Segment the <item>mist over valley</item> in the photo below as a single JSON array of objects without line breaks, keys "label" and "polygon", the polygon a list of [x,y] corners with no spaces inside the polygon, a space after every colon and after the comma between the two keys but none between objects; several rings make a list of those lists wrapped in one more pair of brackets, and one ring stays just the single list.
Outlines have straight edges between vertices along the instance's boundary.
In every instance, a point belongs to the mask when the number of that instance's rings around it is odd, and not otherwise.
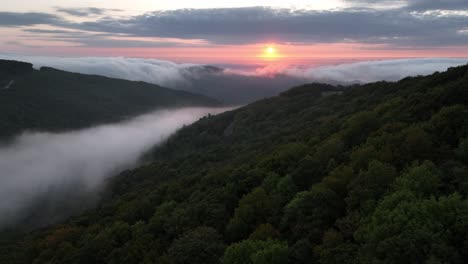
[{"label": "mist over valley", "polygon": [[8,143],[0,145],[0,228],[4,228],[9,225],[27,224],[36,227],[62,220],[71,214],[87,209],[98,199],[99,193],[106,179],[136,165],[145,152],[162,143],[184,125],[188,125],[209,114],[215,114],[223,112],[232,108],[181,108],[179,109],[161,110],[136,117],[121,123],[97,126],[81,130],[61,133],[33,132],[24,132]]}]

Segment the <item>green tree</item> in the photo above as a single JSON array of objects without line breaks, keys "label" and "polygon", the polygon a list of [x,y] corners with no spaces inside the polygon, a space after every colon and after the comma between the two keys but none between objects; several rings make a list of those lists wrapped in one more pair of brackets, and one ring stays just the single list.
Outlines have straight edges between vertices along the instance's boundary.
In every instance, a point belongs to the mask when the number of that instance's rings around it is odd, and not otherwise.
[{"label": "green tree", "polygon": [[290,250],[290,262],[294,263],[303,264],[307,264],[311,263],[314,258],[312,249],[313,247],[309,240],[307,239],[299,239],[301,240],[296,241]]},{"label": "green tree", "polygon": [[278,264],[287,263],[289,255],[289,249],[286,243],[274,240],[270,240],[266,241],[258,240],[255,241],[251,240],[246,240],[230,245],[226,250],[221,260],[221,264],[265,264],[269,263]]},{"label": "green tree", "polygon": [[259,187],[244,196],[239,202],[239,205],[236,209],[233,217],[229,222],[226,228],[226,235],[233,240],[239,240],[248,236],[259,224],[264,223],[267,218],[272,215],[273,209],[272,201],[263,188]]},{"label": "green tree", "polygon": [[249,240],[263,240],[276,239],[280,236],[279,231],[274,228],[271,224],[267,223],[266,224],[262,224],[258,226],[256,230],[249,236]]},{"label": "green tree", "polygon": [[366,211],[372,210],[376,202],[386,191],[391,185],[397,174],[396,170],[393,166],[377,161],[372,161],[369,165],[367,171],[361,171],[358,177],[352,181],[348,187],[349,194],[346,201],[350,209],[356,209],[360,208]]},{"label": "green tree", "polygon": [[458,147],[456,150],[456,154],[459,159],[463,162],[468,165],[468,138],[461,139]]},{"label": "green tree", "polygon": [[346,197],[347,193],[347,188],[348,184],[352,181],[355,175],[352,167],[348,166],[344,165],[346,166],[342,166],[338,167],[330,172],[328,176],[324,177],[322,181],[323,185],[337,193],[342,198]]},{"label": "green tree", "polygon": [[289,253],[289,249],[287,245],[287,243],[277,243],[270,245],[266,246],[263,250],[256,252],[251,256],[252,264],[283,264],[288,262]]},{"label": "green tree", "polygon": [[376,113],[372,111],[363,111],[353,115],[345,121],[344,128],[344,133],[347,143],[352,146],[357,145],[363,142],[369,134],[372,131],[378,127],[378,121]]},{"label": "green tree", "polygon": [[311,241],[316,241],[321,238],[323,230],[332,224],[342,212],[342,201],[335,192],[319,184],[312,186],[311,191],[306,191],[298,193],[285,208],[282,224],[289,227],[291,229],[293,237],[303,237],[308,234]]},{"label": "green tree", "polygon": [[430,127],[442,141],[454,146],[458,143],[458,139],[466,133],[468,128],[467,127],[466,106],[462,105],[453,105],[442,108],[438,113],[433,115],[430,121]]},{"label": "green tree", "polygon": [[219,258],[221,257],[224,251],[225,247],[222,240],[222,236],[214,229],[209,227],[199,227],[190,231],[189,231],[179,238],[174,241],[168,250],[168,256],[171,261],[176,264],[203,264],[218,263]]},{"label": "green tree", "polygon": [[314,156],[321,164],[327,164],[329,163],[331,159],[338,160],[342,156],[345,146],[342,139],[337,135],[333,135],[318,145]]},{"label": "green tree", "polygon": [[314,254],[318,257],[319,261],[318,262],[322,264],[329,264],[340,263],[347,264],[356,263],[355,260],[356,253],[358,249],[358,246],[348,241],[345,241],[341,233],[334,230],[329,230],[323,235],[322,243],[314,248]]},{"label": "green tree", "polygon": [[420,165],[415,165],[409,168],[408,172],[399,177],[395,181],[394,186],[395,190],[408,190],[419,196],[428,196],[437,194],[437,189],[440,184],[441,174],[436,167],[432,162],[427,161]]},{"label": "green tree", "polygon": [[468,230],[468,202],[457,194],[439,198],[419,199],[409,190],[403,190],[388,195],[383,199],[369,219],[367,224],[362,226],[356,233],[355,238],[363,245],[359,251],[359,258],[365,263],[424,263],[436,260],[448,263],[463,263],[462,256],[463,252],[459,246],[460,239],[464,240]]},{"label": "green tree", "polygon": [[429,159],[433,157],[435,151],[431,137],[428,133],[419,127],[415,126],[411,126],[403,131],[404,136],[404,140],[401,144],[403,150],[400,154],[399,158],[405,161],[410,162],[414,160],[420,160]]}]

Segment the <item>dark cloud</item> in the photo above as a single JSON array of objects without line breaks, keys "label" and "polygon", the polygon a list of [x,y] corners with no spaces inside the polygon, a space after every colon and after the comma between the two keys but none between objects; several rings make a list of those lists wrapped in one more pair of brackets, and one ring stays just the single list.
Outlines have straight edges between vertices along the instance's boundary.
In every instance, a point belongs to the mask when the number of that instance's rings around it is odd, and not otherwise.
[{"label": "dark cloud", "polygon": [[406,10],[399,9],[395,10],[352,9],[334,11],[321,11],[278,9],[259,7],[247,8],[203,9],[190,9],[153,12],[127,19],[116,19],[108,18],[100,20],[69,25],[74,28],[92,31],[130,34],[143,37],[172,37],[192,39],[205,39],[215,43],[228,44],[243,44],[269,41],[282,42],[319,42],[323,43],[332,42],[362,42],[404,45],[451,45],[464,44],[468,42],[468,36],[458,32],[459,29],[468,26],[467,16],[442,16],[432,15],[418,16]]},{"label": "dark cloud", "polygon": [[80,17],[85,17],[99,15],[103,15],[109,12],[110,11],[121,11],[123,10],[115,9],[108,9],[92,7],[84,8],[61,8],[59,7],[55,10],[61,13],[64,13],[68,15]]},{"label": "dark cloud", "polygon": [[42,24],[55,24],[59,23],[60,19],[56,16],[51,14],[43,13],[24,13],[4,12],[0,12],[0,26],[6,26],[10,27],[21,26],[28,26]]},{"label": "dark cloud", "polygon": [[37,29],[23,29],[24,32],[34,33],[47,34],[73,34],[78,32],[76,32],[65,30],[55,30]]},{"label": "dark cloud", "polygon": [[[368,8],[353,8],[326,11],[281,9],[261,7],[203,9],[189,9],[158,11],[126,18],[106,17],[80,23],[62,20],[52,15],[32,13],[19,14],[11,13],[0,13],[0,25],[22,25],[47,24],[58,27],[86,32],[95,32],[118,36],[194,39],[202,39],[219,44],[245,44],[271,42],[282,43],[314,43],[355,42],[393,45],[393,47],[410,47],[466,45],[468,37],[464,30],[468,28],[468,15],[459,14],[423,13],[414,9],[428,7],[430,1],[411,0],[410,6],[398,8],[379,10]],[[141,45],[148,47],[161,45],[154,42],[144,42],[118,41],[107,39],[91,40],[84,35],[75,42],[90,45],[105,46],[108,42],[110,47],[131,47]],[[77,34],[62,32],[42,31],[33,29],[38,33]],[[461,5],[468,0],[452,0],[454,4],[449,6]],[[440,2],[435,1],[431,4],[435,7]],[[371,0],[368,3],[378,3]]]},{"label": "dark cloud", "polygon": [[123,36],[121,34],[118,38],[114,35],[110,33],[96,33],[81,31],[55,30],[33,29],[23,29],[23,31],[32,34],[21,36],[22,38],[32,40],[30,39],[45,41],[61,41],[68,42],[88,47],[92,47],[113,48],[146,47],[150,48],[155,47],[177,47],[186,46],[189,45],[181,42],[176,42],[169,40],[156,40],[149,38],[142,40],[137,40],[129,38],[125,39],[124,37],[131,37],[127,35]]},{"label": "dark cloud", "polygon": [[468,0],[409,0],[408,3],[409,3],[409,7],[416,10],[468,10]]}]

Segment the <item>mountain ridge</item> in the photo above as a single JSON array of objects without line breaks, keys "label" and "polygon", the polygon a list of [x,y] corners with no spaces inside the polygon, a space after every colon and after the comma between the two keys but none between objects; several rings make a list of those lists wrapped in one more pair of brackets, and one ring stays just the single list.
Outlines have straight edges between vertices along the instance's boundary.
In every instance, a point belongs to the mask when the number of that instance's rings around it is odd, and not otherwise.
[{"label": "mountain ridge", "polygon": [[0,60],[0,89],[0,111],[2,115],[0,119],[0,138],[11,137],[25,130],[60,131],[83,128],[98,124],[115,122],[161,108],[189,106],[219,106],[219,102],[208,97],[187,92],[165,88],[157,85],[140,82],[123,80],[95,75],[87,75],[63,71],[48,67],[43,67],[38,70],[33,69],[32,64],[14,61]]}]

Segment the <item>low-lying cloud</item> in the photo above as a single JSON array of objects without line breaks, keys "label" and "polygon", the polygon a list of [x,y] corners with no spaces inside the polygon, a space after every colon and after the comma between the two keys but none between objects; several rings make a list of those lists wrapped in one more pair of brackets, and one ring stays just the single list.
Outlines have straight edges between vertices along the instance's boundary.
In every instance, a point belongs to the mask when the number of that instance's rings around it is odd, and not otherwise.
[{"label": "low-lying cloud", "polygon": [[0,147],[0,228],[13,224],[24,223],[38,226],[59,220],[78,210],[84,209],[97,198],[98,191],[106,179],[124,170],[136,165],[143,154],[151,148],[163,142],[178,129],[184,125],[189,124],[210,113],[215,114],[228,110],[224,108],[185,108],[174,110],[162,110],[141,116],[125,122],[111,125],[104,125],[78,131],[63,133],[27,132],[19,136],[10,144]]},{"label": "low-lying cloud", "polygon": [[166,87],[205,95],[229,104],[241,104],[272,96],[291,87],[308,82],[295,76],[279,75],[272,80],[271,76],[238,74],[218,68],[197,64],[176,63],[164,60],[117,57],[83,57],[79,58],[9,55],[0,55],[0,59],[13,59],[33,63],[35,68],[46,66],[68,71],[86,74],[95,74],[115,78],[152,83]]},{"label": "low-lying cloud", "polygon": [[397,81],[408,76],[428,75],[438,71],[444,71],[451,67],[456,66],[463,65],[468,63],[468,58],[425,58],[423,59],[402,59],[392,60],[370,61],[336,65],[305,69],[285,69],[284,73],[293,76],[326,82],[329,81],[336,81],[346,83],[366,83],[380,81]]},{"label": "low-lying cloud", "polygon": [[36,68],[47,66],[63,70],[87,74],[94,74],[136,81],[143,81],[167,87],[205,95],[226,103],[235,104],[248,103],[260,99],[273,96],[294,86],[312,82],[321,82],[333,84],[365,83],[384,80],[389,81],[396,81],[408,76],[425,75],[438,71],[445,71],[449,67],[461,65],[468,63],[468,58],[436,58],[402,59],[367,61],[334,65],[310,66],[301,66],[273,64],[253,70],[243,70],[223,69],[197,64],[186,64],[154,59],[150,59],[115,57],[85,57],[79,58],[8,55],[0,55],[0,59],[11,59],[32,62]]}]

